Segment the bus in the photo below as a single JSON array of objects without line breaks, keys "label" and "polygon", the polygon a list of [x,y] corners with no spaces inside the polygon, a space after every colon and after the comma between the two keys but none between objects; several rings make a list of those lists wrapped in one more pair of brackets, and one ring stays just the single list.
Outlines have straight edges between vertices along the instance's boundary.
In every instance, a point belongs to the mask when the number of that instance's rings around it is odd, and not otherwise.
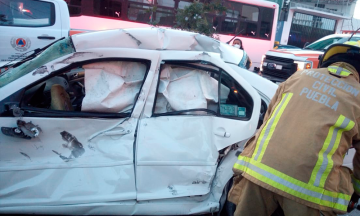
[{"label": "bus", "polygon": [[[176,13],[178,9],[183,9],[193,3],[195,0],[64,0],[67,2],[70,14],[70,26],[73,34],[86,30],[93,30],[91,31],[124,28],[131,28],[152,27],[150,23],[154,23],[163,28],[172,28],[176,23]],[[206,14],[207,18],[216,31],[215,35],[221,42],[228,42],[235,36],[241,39],[245,50],[251,59],[253,68],[255,67],[259,68],[262,56],[269,50],[273,48],[274,44],[279,6],[274,2],[259,0],[222,0],[223,4],[227,9],[226,13],[220,14]],[[205,0],[198,0],[199,3]]]}]

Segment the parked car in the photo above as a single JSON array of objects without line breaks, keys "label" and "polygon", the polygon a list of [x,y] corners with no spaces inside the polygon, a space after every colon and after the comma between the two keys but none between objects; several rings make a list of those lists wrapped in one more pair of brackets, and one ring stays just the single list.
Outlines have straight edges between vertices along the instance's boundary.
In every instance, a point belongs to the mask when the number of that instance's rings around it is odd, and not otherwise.
[{"label": "parked car", "polygon": [[168,29],[142,28],[143,29],[114,30],[79,34],[60,40],[36,55],[29,56],[26,61],[20,62],[0,76],[0,147],[0,213],[71,214],[134,214],[145,215],[194,214],[220,211],[225,203],[228,186],[233,174],[231,169],[237,158],[238,146],[252,136],[261,121],[269,103],[277,88],[275,84],[238,66],[243,59],[242,51],[226,44],[199,34]]},{"label": "parked car", "polygon": [[68,8],[66,2],[63,0],[28,0],[24,1],[14,0],[0,0],[0,51],[0,72],[3,71],[7,64],[13,64],[31,54],[35,50],[43,47],[55,41],[60,38],[69,36],[70,30],[70,18]]},{"label": "parked car", "polygon": [[279,44],[275,46],[274,49],[274,50],[277,49],[302,49],[300,48],[295,46],[289,45]]},{"label": "parked car", "polygon": [[[347,34],[333,34],[322,38],[306,46],[302,49],[276,49],[268,51],[263,57],[263,59],[260,68],[262,71],[263,76],[272,81],[277,83],[282,82],[285,80],[298,70],[316,68],[318,68],[319,56],[323,54],[327,47],[335,43],[342,43],[348,40],[351,35]],[[356,41],[360,40],[360,35],[354,35],[351,39],[351,41]]]}]

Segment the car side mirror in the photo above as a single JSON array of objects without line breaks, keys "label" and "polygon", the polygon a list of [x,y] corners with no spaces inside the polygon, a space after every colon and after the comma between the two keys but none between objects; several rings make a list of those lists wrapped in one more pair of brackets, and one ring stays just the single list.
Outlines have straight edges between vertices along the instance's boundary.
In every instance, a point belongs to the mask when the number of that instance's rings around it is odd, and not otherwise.
[{"label": "car side mirror", "polygon": [[304,48],[310,44],[309,42],[306,42],[303,47]]}]

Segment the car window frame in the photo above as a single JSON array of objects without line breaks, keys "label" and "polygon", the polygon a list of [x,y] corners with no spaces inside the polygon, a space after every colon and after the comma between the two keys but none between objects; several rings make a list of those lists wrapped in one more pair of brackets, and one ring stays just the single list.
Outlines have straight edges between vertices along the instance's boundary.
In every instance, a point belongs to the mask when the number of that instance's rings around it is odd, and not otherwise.
[{"label": "car window frame", "polygon": [[[155,113],[155,109],[157,101],[158,89],[159,89],[161,73],[163,66],[167,64],[170,65],[176,65],[196,69],[213,72],[219,74],[218,83],[218,95],[220,96],[221,85],[220,85],[223,72],[226,73],[235,82],[241,87],[241,90],[247,92],[251,98],[251,94],[248,93],[245,88],[242,87],[239,82],[222,68],[210,62],[202,60],[163,60],[160,67],[159,72],[157,79],[157,83],[151,117],[172,116],[211,116],[224,118],[245,121],[251,120],[253,113],[253,109],[248,113],[251,113],[250,116],[243,117],[224,115],[220,114],[220,100],[218,97],[217,108],[217,112],[207,109],[190,109],[170,112],[164,113]],[[196,114],[183,114],[189,112],[195,112],[197,111],[203,111],[211,114],[212,115]],[[211,66],[217,68],[218,70],[213,69],[205,66]],[[198,66],[193,64],[201,64],[205,65],[204,67]],[[252,100],[253,108],[254,106],[254,101]]]},{"label": "car window frame", "polygon": [[[147,79],[150,69],[152,63],[151,60],[145,59],[123,58],[115,57],[113,58],[91,59],[92,60],[79,61],[68,65],[39,79],[32,83],[20,89],[9,96],[0,102],[0,106],[4,107],[8,104],[17,105],[23,111],[30,111],[36,113],[28,113],[24,112],[22,117],[37,117],[62,118],[60,117],[79,118],[124,118],[131,117],[145,82]],[[144,63],[146,67],[146,71],[138,93],[135,99],[135,102],[130,112],[126,113],[113,113],[97,112],[67,111],[46,109],[44,108],[30,107],[23,104],[23,99],[26,91],[31,88],[51,78],[56,76],[67,72],[70,70],[83,65],[88,64],[100,62],[107,62],[110,61],[120,61],[139,62]],[[12,112],[8,112],[4,111],[0,113],[0,117],[13,117]],[[11,100],[15,94],[17,98],[20,98],[16,101]]]},{"label": "car window frame", "polygon": [[[331,45],[337,43],[338,40],[340,40],[344,38],[342,37],[331,37],[333,38],[329,38],[321,41],[315,42],[314,42],[311,44],[310,44],[304,48],[307,48],[319,51],[324,50],[326,47]],[[319,48],[315,49],[310,47],[311,45],[315,45],[315,43],[317,44],[326,42],[331,40],[335,40],[336,38],[337,40],[336,42],[331,43],[320,49]]]},{"label": "car window frame", "polygon": [[56,15],[57,11],[54,2],[45,1],[37,0],[31,0],[29,1],[38,2],[42,2],[50,4],[50,11],[49,24],[45,25],[13,25],[15,24],[9,25],[1,25],[0,23],[0,26],[7,27],[17,27],[34,28],[41,28],[54,26],[56,23]]}]

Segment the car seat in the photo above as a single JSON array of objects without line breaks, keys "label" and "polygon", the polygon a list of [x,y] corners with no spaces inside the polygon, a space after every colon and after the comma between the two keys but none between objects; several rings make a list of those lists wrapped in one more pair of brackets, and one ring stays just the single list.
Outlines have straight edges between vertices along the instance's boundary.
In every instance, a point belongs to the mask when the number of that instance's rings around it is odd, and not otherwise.
[{"label": "car seat", "polygon": [[50,108],[54,110],[69,111],[73,111],[73,109],[70,98],[69,94],[66,91],[64,87],[58,84],[54,84],[51,88],[51,104]]}]

